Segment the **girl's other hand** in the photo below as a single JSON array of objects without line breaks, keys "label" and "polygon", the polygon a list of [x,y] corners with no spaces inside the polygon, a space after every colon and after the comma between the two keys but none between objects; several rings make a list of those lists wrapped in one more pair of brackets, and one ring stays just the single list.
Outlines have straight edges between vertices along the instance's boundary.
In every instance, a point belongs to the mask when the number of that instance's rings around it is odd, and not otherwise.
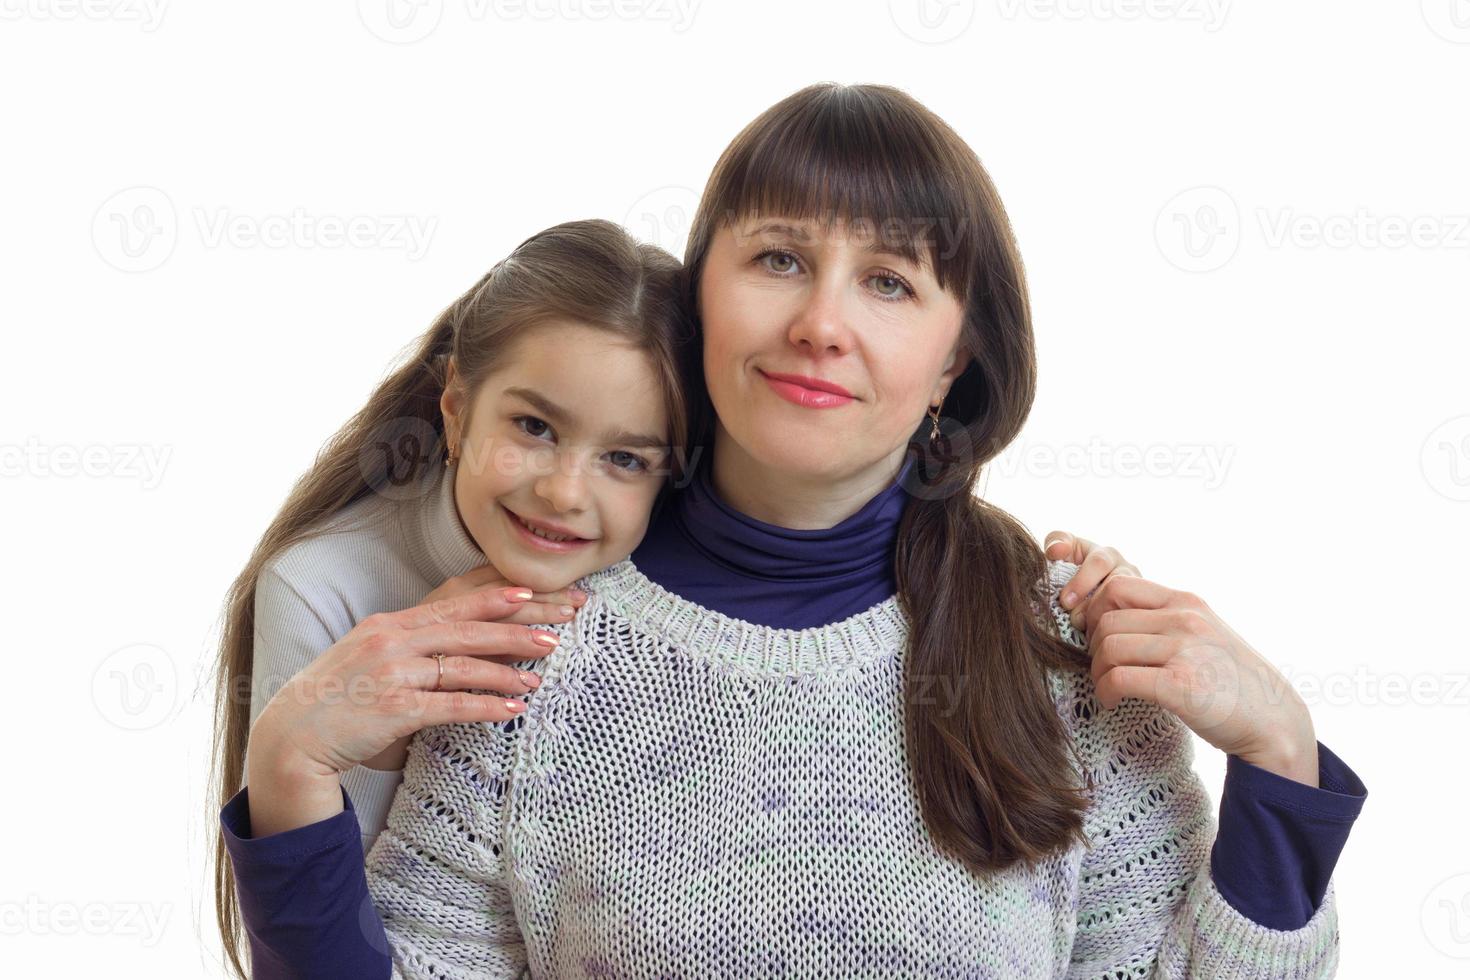
[{"label": "girl's other hand", "polygon": [[1109,711],[1127,697],[1153,702],[1179,717],[1185,725],[1224,753],[1310,786],[1318,785],[1317,741],[1310,711],[1288,679],[1217,615],[1197,594],[1168,588],[1140,577],[1118,576],[1098,588],[1089,612],[1087,634],[1098,701]]},{"label": "girl's other hand", "polygon": [[1087,620],[1087,610],[1098,587],[1106,580],[1115,575],[1142,577],[1138,568],[1125,560],[1115,548],[1100,546],[1064,531],[1052,531],[1045,536],[1044,557],[1069,562],[1080,566],[1061,597],[1061,604],[1069,610],[1073,627],[1082,630]]}]

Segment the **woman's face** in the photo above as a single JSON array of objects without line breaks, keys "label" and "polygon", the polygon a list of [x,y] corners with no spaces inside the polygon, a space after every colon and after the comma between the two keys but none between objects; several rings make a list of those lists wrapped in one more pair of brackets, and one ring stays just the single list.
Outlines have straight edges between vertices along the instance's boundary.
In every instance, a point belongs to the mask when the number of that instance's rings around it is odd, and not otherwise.
[{"label": "woman's face", "polygon": [[[528,329],[507,355],[504,366],[485,380],[467,413],[452,368],[441,405],[452,444],[459,448],[454,495],[463,524],[494,567],[508,580],[540,592],[562,590],[584,575],[624,560],[641,542],[667,466],[668,420],[661,387],[648,356],[600,329],[560,320]],[[532,535],[522,521],[558,527],[576,537],[560,544]]]},{"label": "woman's face", "polygon": [[[768,216],[727,223],[714,235],[700,277],[699,304],[704,340],[704,370],[720,430],[757,464],[773,472],[838,480],[880,466],[897,466],[907,442],[931,406],[938,403],[968,362],[968,353],[957,348],[964,309],[955,297],[941,290],[930,269],[868,245],[879,243],[838,223],[829,231],[820,224]],[[805,386],[772,380],[771,374],[802,375],[842,387],[851,397],[824,397]]]}]

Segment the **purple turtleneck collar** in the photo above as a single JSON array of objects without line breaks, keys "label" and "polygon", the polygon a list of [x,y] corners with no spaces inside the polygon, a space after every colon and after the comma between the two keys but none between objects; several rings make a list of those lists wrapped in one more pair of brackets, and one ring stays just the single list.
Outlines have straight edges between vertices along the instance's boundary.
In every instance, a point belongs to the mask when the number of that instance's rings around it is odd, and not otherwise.
[{"label": "purple turtleneck collar", "polygon": [[707,454],[689,485],[666,501],[639,547],[630,556],[637,569],[668,591],[725,615],[761,625],[787,629],[801,629],[834,623],[870,609],[895,594],[894,549],[898,525],[909,497],[903,484],[915,461],[910,455],[896,479],[847,519],[828,529],[794,530],[759,521],[734,509],[716,494],[710,475],[712,454]]}]

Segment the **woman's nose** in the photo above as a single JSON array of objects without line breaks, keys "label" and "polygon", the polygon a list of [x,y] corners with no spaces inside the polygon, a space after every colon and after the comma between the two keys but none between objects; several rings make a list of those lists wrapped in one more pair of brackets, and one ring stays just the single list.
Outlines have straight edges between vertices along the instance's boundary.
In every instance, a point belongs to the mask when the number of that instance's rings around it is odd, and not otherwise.
[{"label": "woman's nose", "polygon": [[851,344],[851,335],[846,312],[842,284],[838,282],[819,282],[814,288],[807,292],[789,330],[789,341],[796,346],[808,345],[818,354],[829,350],[840,352],[847,350]]}]

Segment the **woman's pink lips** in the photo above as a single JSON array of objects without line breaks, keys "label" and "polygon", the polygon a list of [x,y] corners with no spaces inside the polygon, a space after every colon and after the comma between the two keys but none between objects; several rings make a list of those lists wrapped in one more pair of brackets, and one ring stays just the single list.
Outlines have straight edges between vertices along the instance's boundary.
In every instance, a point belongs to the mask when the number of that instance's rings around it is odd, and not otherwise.
[{"label": "woman's pink lips", "polygon": [[842,406],[856,400],[851,397],[805,387],[794,383],[774,378],[761,372],[762,377],[778,396],[797,405],[810,408],[830,408]]},{"label": "woman's pink lips", "polygon": [[540,550],[558,554],[564,554],[573,552],[591,543],[590,539],[580,539],[557,542],[540,537],[530,532],[510,510],[501,504],[501,510],[505,513],[508,523],[512,526],[519,537],[529,546]]}]

